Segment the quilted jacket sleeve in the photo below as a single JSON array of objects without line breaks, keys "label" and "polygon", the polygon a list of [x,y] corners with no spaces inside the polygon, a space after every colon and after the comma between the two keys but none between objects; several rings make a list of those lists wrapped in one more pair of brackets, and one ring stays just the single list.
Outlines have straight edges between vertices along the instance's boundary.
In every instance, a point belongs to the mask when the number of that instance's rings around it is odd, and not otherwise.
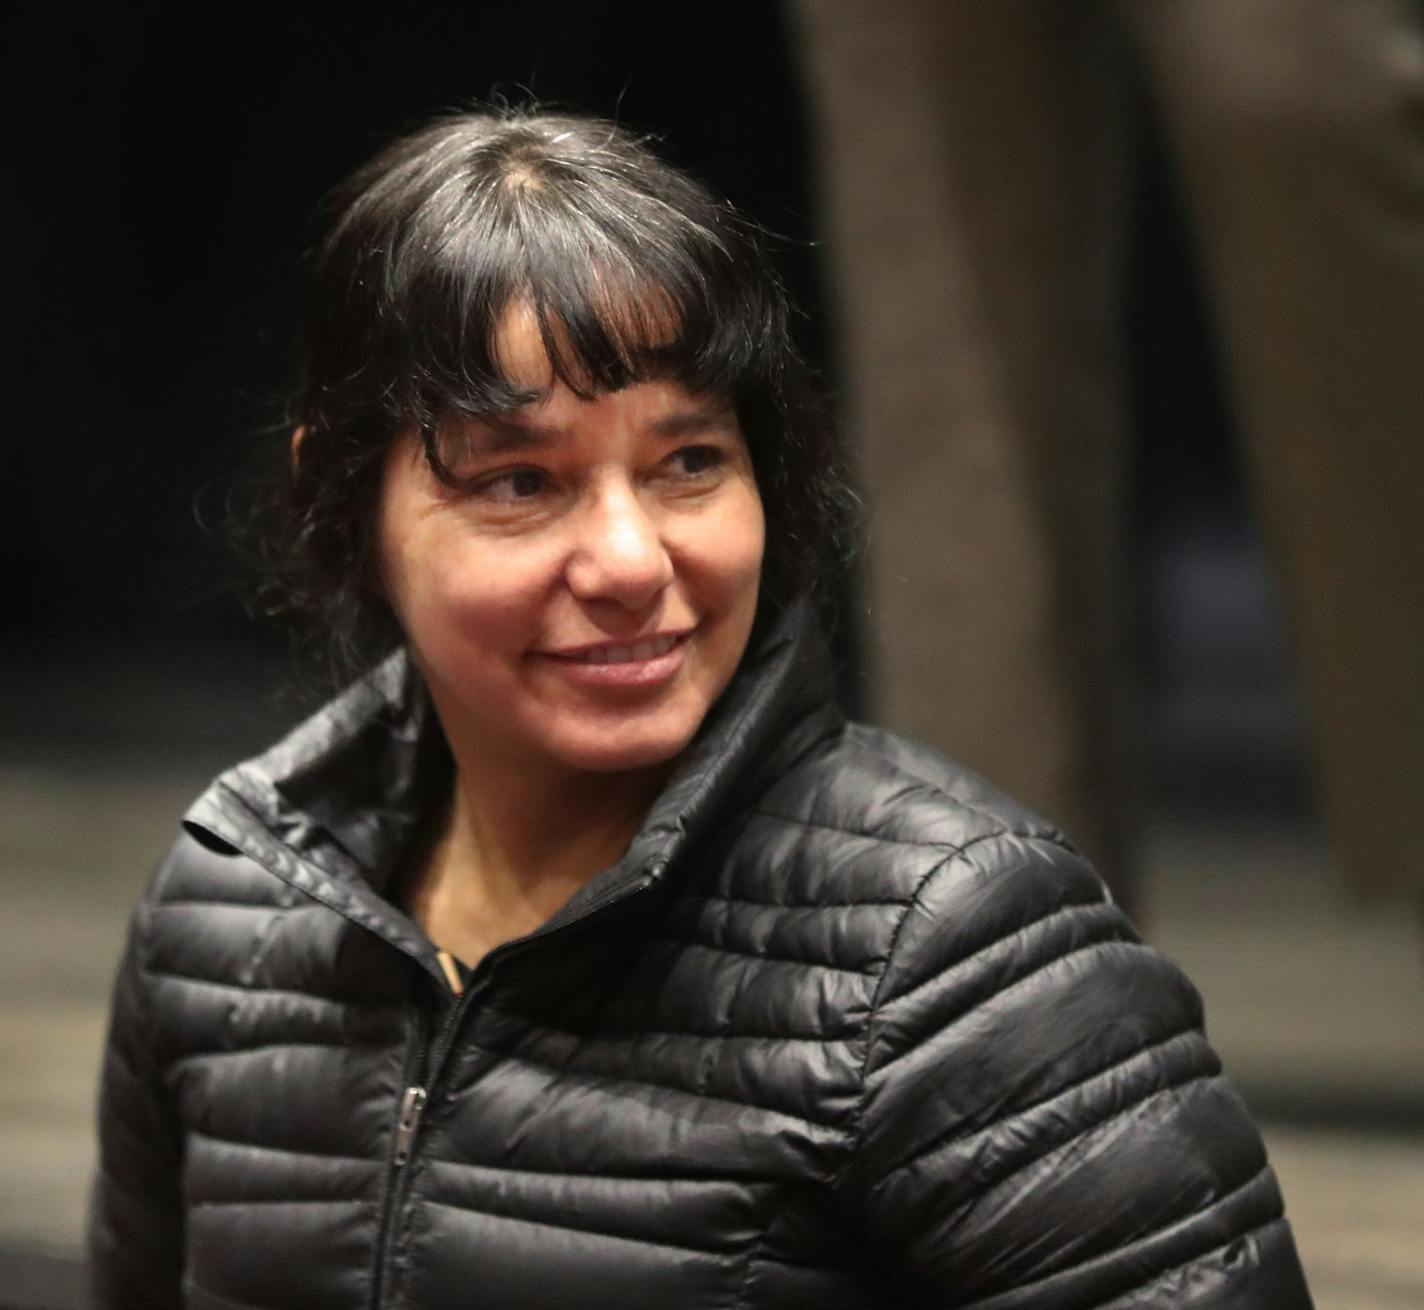
[{"label": "quilted jacket sleeve", "polygon": [[1177,969],[1141,943],[1080,858],[1050,841],[1000,834],[980,839],[941,863],[924,881],[900,929],[879,992],[868,1044],[860,1136],[858,1194],[874,1245],[902,1283],[906,1304],[997,1310],[1075,1310],[1172,1306],[1208,1310],[1301,1310],[1311,1303],[1260,1137],[1203,1034],[1199,996]]},{"label": "quilted jacket sleeve", "polygon": [[143,942],[146,907],[140,906],[131,923],[128,942],[117,976],[101,1081],[99,1116],[99,1167],[91,1198],[89,1222],[90,1273],[94,1306],[101,1310],[165,1310],[180,1307],[183,1240],[180,1195],[182,1156],[181,1136],[157,1070],[149,1018],[149,981],[143,967]]}]

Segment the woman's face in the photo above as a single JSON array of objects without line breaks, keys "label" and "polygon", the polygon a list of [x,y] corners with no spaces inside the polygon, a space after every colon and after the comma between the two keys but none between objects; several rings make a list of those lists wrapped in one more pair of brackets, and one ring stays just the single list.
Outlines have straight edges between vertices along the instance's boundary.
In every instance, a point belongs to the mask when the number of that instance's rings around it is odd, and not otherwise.
[{"label": "woman's face", "polygon": [[[525,770],[627,771],[665,763],[687,745],[740,662],[754,619],[764,542],[763,511],[743,437],[730,405],[691,393],[676,382],[655,381],[584,400],[559,382],[545,400],[492,421],[463,421],[448,444],[457,490],[434,477],[413,434],[395,443],[385,469],[378,517],[382,580],[456,753]],[[543,385],[551,374],[533,322],[513,315],[501,339],[501,362],[515,381]]]}]

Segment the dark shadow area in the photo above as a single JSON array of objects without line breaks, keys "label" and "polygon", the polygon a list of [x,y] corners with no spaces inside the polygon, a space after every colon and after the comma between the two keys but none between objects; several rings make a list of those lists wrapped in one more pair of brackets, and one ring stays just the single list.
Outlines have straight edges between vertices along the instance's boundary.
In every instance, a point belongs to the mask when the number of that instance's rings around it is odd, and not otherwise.
[{"label": "dark shadow area", "polygon": [[1311,783],[1308,734],[1284,616],[1241,467],[1241,438],[1225,387],[1222,362],[1200,264],[1185,218],[1185,199],[1162,154],[1161,125],[1145,92],[1140,90],[1135,236],[1129,270],[1126,327],[1135,461],[1132,498],[1138,627],[1148,695],[1152,774],[1149,802],[1174,821],[1207,814],[1219,821],[1311,822],[1317,806]]}]

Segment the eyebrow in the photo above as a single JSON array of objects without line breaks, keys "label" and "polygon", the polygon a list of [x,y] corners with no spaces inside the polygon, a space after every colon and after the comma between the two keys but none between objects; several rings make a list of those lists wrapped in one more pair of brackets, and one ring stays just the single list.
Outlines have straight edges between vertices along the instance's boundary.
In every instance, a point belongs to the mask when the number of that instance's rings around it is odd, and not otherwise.
[{"label": "eyebrow", "polygon": [[481,455],[495,455],[550,444],[560,435],[560,430],[549,425],[531,424],[520,424],[504,419],[492,416],[479,419],[465,434],[465,439],[472,452]]},{"label": "eyebrow", "polygon": [[[531,421],[522,421],[505,416],[489,416],[480,419],[467,437],[473,453],[483,456],[491,456],[554,444],[566,434],[563,427]],[[712,404],[670,414],[652,423],[648,429],[653,435],[667,439],[675,439],[713,430],[734,428],[736,421],[734,408],[726,404]]]},{"label": "eyebrow", "polygon": [[655,422],[651,429],[655,435],[671,438],[682,437],[712,430],[732,428],[736,425],[736,413],[730,404],[717,403],[675,413]]}]

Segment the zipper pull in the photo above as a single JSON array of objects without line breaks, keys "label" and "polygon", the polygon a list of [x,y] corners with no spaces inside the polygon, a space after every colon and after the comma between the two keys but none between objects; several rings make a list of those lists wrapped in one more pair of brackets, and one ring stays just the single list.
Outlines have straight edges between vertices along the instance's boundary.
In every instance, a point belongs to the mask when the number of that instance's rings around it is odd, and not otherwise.
[{"label": "zipper pull", "polygon": [[403,1167],[410,1157],[412,1145],[420,1124],[421,1117],[427,1100],[426,1088],[411,1085],[405,1091],[395,1135],[392,1162],[395,1168]]}]

